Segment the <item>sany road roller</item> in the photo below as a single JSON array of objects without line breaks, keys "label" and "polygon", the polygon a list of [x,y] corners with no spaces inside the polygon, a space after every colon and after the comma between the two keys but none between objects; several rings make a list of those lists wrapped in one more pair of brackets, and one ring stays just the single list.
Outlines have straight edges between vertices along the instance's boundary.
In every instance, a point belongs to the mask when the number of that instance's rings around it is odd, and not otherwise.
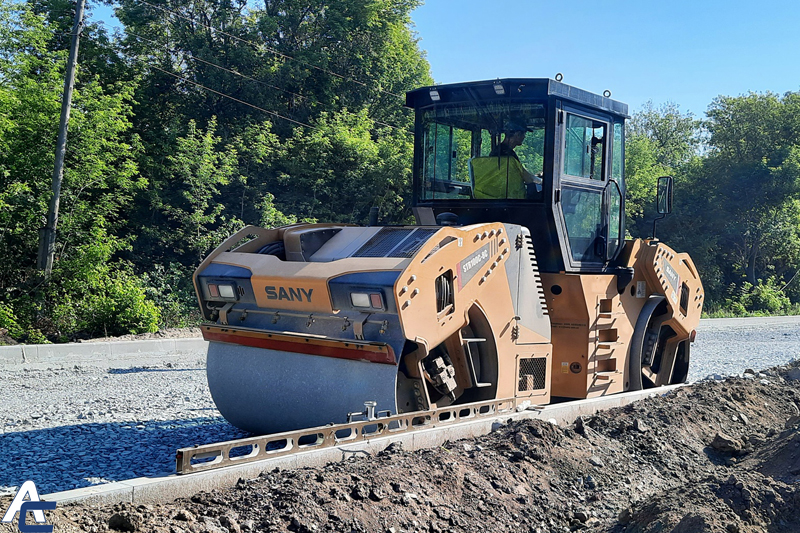
[{"label": "sany road roller", "polygon": [[[495,399],[545,404],[553,399],[588,398],[684,382],[705,293],[691,258],[656,240],[625,240],[624,124],[628,105],[548,79],[500,79],[421,88],[407,93],[406,105],[416,111],[412,201],[415,225],[298,224],[272,229],[248,226],[220,245],[196,270],[194,282],[204,318],[203,335],[209,341],[207,372],[210,391],[221,414],[236,427],[259,434],[342,423],[372,401],[376,412],[402,413]],[[660,178],[654,200],[662,217],[671,210],[672,177]]]}]

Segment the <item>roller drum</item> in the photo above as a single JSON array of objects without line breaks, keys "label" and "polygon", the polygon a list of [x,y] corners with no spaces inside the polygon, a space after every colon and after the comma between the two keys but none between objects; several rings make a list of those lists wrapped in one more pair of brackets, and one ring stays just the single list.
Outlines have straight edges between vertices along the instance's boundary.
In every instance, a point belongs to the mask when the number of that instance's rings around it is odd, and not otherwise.
[{"label": "roller drum", "polygon": [[388,410],[396,414],[395,398],[397,366],[391,365],[251,347],[210,341],[207,358],[207,378],[212,398],[223,417],[236,427],[255,434],[267,434],[346,422],[348,412],[363,412],[365,401],[377,401],[376,411]]}]

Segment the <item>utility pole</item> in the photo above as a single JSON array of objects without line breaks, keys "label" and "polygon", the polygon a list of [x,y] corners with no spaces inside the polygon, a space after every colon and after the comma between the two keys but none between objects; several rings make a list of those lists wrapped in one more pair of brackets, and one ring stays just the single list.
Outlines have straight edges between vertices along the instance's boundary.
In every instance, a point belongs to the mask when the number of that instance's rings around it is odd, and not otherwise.
[{"label": "utility pole", "polygon": [[70,113],[78,51],[80,34],[83,28],[83,20],[85,0],[77,0],[77,3],[70,50],[67,62],[58,137],[55,155],[55,163],[52,184],[52,196],[45,226],[40,232],[39,252],[37,261],[39,270],[43,270],[45,279],[50,278],[54,257],[57,225],[66,146],[68,125]]}]

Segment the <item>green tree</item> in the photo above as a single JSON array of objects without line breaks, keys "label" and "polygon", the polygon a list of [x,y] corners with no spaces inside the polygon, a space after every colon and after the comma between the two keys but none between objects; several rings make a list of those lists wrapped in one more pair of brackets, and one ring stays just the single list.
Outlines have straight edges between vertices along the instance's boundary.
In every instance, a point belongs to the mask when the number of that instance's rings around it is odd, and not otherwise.
[{"label": "green tree", "polygon": [[655,163],[667,168],[676,169],[689,162],[697,153],[701,146],[700,121],[695,119],[690,112],[682,112],[677,104],[668,102],[658,107],[654,106],[653,101],[648,101],[632,117],[627,126],[627,135],[634,138],[645,137],[652,143],[650,147],[655,158]]},{"label": "green tree", "polygon": [[647,136],[634,134],[627,137],[625,151],[626,209],[626,228],[630,234],[639,237],[648,237],[652,231],[651,221],[655,215],[654,199],[657,179],[672,172],[671,168],[658,162],[658,156],[654,141]]},{"label": "green tree", "polygon": [[723,224],[720,232],[723,236],[724,249],[732,260],[731,264],[753,285],[772,274],[782,275],[786,272],[773,272],[781,261],[796,264],[798,213],[795,202],[800,196],[800,94],[790,93],[783,97],[770,93],[761,94],[751,93],[746,96],[717,98],[709,108],[707,125],[711,152],[704,165],[712,211]]},{"label": "green tree", "polygon": [[649,100],[641,109],[634,113],[626,125],[626,151],[625,149],[627,231],[632,235],[638,237],[651,237],[653,219],[656,215],[654,202],[658,177],[668,175],[675,176],[678,190],[686,186],[684,175],[698,157],[698,151],[701,147],[701,136],[700,122],[694,119],[691,113],[682,113],[678,105],[670,102],[657,107]]},{"label": "green tree", "polygon": [[410,188],[412,142],[410,136],[386,128],[375,138],[372,134],[374,124],[365,111],[353,114],[345,110],[331,115],[323,114],[312,129],[296,129],[294,136],[286,141],[286,151],[293,156],[277,162],[273,180],[268,183],[267,188],[276,193],[276,204],[282,211],[322,220],[352,223],[366,222],[371,206],[380,207],[382,219],[400,221],[405,215],[402,195]]},{"label": "green tree", "polygon": [[216,119],[212,118],[205,132],[198,130],[193,120],[189,122],[186,135],[177,139],[177,146],[174,154],[167,156],[166,174],[169,197],[159,197],[158,209],[164,212],[170,224],[169,231],[164,243],[180,254],[184,254],[197,264],[210,249],[243,224],[238,219],[225,214],[225,206],[217,201],[221,186],[229,183],[233,179],[241,179],[237,174],[237,154],[234,148],[222,146],[220,138],[215,135]]},{"label": "green tree", "polygon": [[736,97],[718,97],[709,107],[704,125],[708,133],[707,150],[702,159],[696,159],[683,166],[676,192],[675,215],[664,222],[662,237],[677,248],[688,251],[698,265],[712,307],[719,306],[741,311],[774,311],[774,306],[758,295],[776,295],[795,275],[800,267],[800,211],[797,204],[800,199],[800,101],[796,92],[781,96],[771,93],[751,93]]},{"label": "green tree", "polygon": [[[139,147],[137,135],[131,133],[132,95],[135,87],[131,83],[101,84],[97,77],[79,71],[74,95],[63,185],[53,279],[45,285],[38,284],[36,266],[39,232],[48,208],[54,160],[54,149],[60,112],[66,52],[52,46],[53,28],[46,17],[35,14],[29,5],[5,2],[0,4],[0,61],[3,77],[0,87],[0,218],[0,256],[7,267],[0,271],[0,301],[31,338],[43,339],[36,329],[54,337],[73,333],[75,328],[90,327],[87,321],[60,320],[64,314],[56,308],[72,301],[74,316],[83,316],[80,308],[89,309],[89,299],[104,297],[131,302],[137,281],[126,275],[124,267],[112,261],[113,252],[125,246],[125,240],[113,235],[121,226],[133,195],[146,184],[138,174],[135,160]],[[124,317],[121,306],[117,317],[124,322],[123,329],[149,328],[147,317],[138,325]],[[146,315],[154,310],[130,305]],[[105,255],[95,252],[106,247],[113,251]],[[95,272],[100,272],[105,279],[99,282]],[[117,327],[106,320],[106,328]],[[114,292],[111,282],[118,282]]]}]

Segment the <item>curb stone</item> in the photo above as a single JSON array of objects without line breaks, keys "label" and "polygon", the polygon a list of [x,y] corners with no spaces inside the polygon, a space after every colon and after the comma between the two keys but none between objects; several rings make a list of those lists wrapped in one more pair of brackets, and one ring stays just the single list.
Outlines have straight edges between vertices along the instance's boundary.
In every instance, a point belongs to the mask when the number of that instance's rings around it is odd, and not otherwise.
[{"label": "curb stone", "polygon": [[102,366],[117,362],[133,362],[162,361],[165,356],[184,354],[194,352],[206,352],[208,344],[206,340],[199,338],[155,339],[148,340],[83,343],[51,344],[0,346],[0,368],[21,366],[33,368],[44,365],[68,366],[73,364],[96,365]]}]

